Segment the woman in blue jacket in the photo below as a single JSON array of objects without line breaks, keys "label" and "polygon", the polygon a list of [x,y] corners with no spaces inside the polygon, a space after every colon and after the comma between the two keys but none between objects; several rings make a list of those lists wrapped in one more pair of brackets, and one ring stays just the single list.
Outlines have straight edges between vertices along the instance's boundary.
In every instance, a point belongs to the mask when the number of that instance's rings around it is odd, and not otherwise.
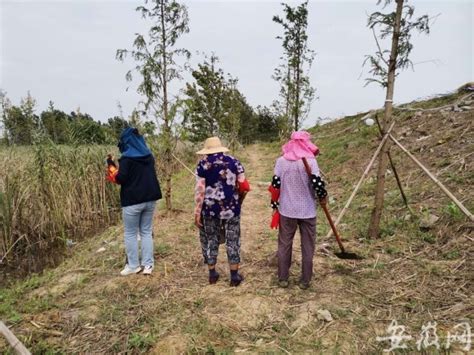
[{"label": "woman in blue jacket", "polygon": [[[121,185],[120,194],[124,226],[124,236],[127,259],[127,264],[121,272],[123,276],[140,273],[143,269],[143,275],[151,275],[154,266],[153,247],[153,216],[156,203],[162,196],[155,168],[155,160],[143,137],[136,128],[128,127],[122,132],[118,146],[121,153],[119,161],[119,169],[113,175],[111,180]],[[141,237],[141,264],[139,260],[138,232]],[[109,160],[109,165],[114,164],[113,160]]]}]

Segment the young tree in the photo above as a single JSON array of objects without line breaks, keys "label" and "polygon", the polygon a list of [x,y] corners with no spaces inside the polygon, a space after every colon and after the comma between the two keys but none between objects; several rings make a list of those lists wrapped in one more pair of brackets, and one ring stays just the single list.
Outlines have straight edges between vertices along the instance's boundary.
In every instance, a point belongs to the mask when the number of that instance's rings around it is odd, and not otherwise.
[{"label": "young tree", "polygon": [[89,114],[81,112],[79,107],[75,112],[71,112],[69,118],[70,124],[69,122],[68,143],[74,145],[85,144],[105,144],[107,141],[107,133],[104,126],[98,121],[95,121],[93,117]]},{"label": "young tree", "polygon": [[3,143],[8,145],[9,143],[8,136],[8,132],[6,128],[7,114],[11,106],[11,103],[7,96],[7,92],[1,89],[0,90],[0,112],[1,128],[0,126],[2,138]]},{"label": "young tree", "polygon": [[284,110],[284,116],[287,118],[283,122],[282,132],[288,136],[292,125],[294,130],[298,130],[309,111],[312,102],[314,98],[315,90],[311,85],[308,74],[314,59],[315,52],[308,47],[308,37],[306,32],[308,23],[308,0],[307,0],[295,8],[283,3],[285,17],[274,16],[273,21],[279,24],[283,27],[283,36],[276,37],[282,40],[282,44],[284,51],[282,59],[283,63],[278,66],[274,72],[273,78],[280,83],[280,96],[284,103],[280,105]]},{"label": "young tree", "polygon": [[[376,82],[386,89],[386,96],[384,114],[384,118],[381,123],[383,134],[392,120],[392,113],[395,79],[399,74],[398,70],[402,70],[412,66],[409,56],[413,47],[410,41],[413,29],[423,33],[429,33],[429,17],[425,15],[413,20],[414,7],[405,4],[406,0],[383,0],[384,8],[395,1],[396,5],[395,11],[388,13],[375,12],[369,16],[368,26],[373,32],[377,47],[376,55],[367,55],[364,63],[370,63],[372,78],[367,79],[367,83]],[[378,238],[380,230],[379,226],[383,207],[384,197],[385,174],[388,164],[388,154],[390,147],[389,140],[387,140],[379,157],[374,206],[368,231],[369,238]],[[391,36],[391,50],[382,50],[379,39],[383,40]],[[378,0],[377,5],[383,2]]]},{"label": "young tree", "polygon": [[68,143],[69,124],[68,115],[64,112],[55,108],[54,104],[51,100],[49,104],[48,110],[44,111],[40,114],[40,124],[44,134],[48,137],[54,142],[58,144],[63,144]]},{"label": "young tree", "polygon": [[239,136],[241,125],[242,102],[240,101],[241,97],[240,93],[237,88],[237,84],[238,80],[231,77],[230,76],[227,85],[227,89],[225,93],[223,105],[224,109],[223,116],[220,123],[220,130],[228,141],[231,151],[235,152],[239,145],[240,141]]},{"label": "young tree", "polygon": [[155,135],[156,128],[156,124],[152,121],[145,121],[143,125],[143,134],[147,137],[151,137]]},{"label": "young tree", "polygon": [[39,119],[35,112],[36,106],[36,102],[28,91],[27,97],[21,99],[20,106],[15,106],[6,101],[5,111],[3,115],[3,119],[4,127],[7,133],[9,144],[29,145],[33,143],[36,131],[38,133],[38,125]]},{"label": "young tree", "polygon": [[266,107],[257,106],[256,111],[256,118],[258,126],[257,130],[258,134],[256,138],[263,141],[273,141],[277,139],[279,131],[279,117],[277,113],[270,108]]},{"label": "young tree", "polygon": [[[128,54],[137,62],[134,69],[141,77],[141,81],[137,89],[139,93],[145,96],[145,109],[153,114],[161,129],[163,141],[165,172],[164,170],[166,208],[171,211],[171,175],[173,139],[172,127],[174,116],[169,112],[174,103],[169,94],[169,86],[172,81],[181,79],[180,67],[176,62],[176,57],[182,55],[187,58],[191,57],[189,51],[181,48],[176,48],[176,43],[180,36],[189,32],[187,7],[174,0],[145,0],[145,6],[139,6],[136,10],[141,13],[142,17],[151,21],[151,27],[146,35],[136,34],[132,50],[121,49],[117,50],[116,58],[123,62]],[[125,75],[128,81],[132,81],[132,70]]]},{"label": "young tree", "polygon": [[121,116],[115,116],[110,118],[109,118],[107,122],[107,125],[111,132],[115,140],[118,141],[123,130],[129,126],[129,123]]},{"label": "young tree", "polygon": [[218,58],[213,54],[210,59],[206,58],[202,64],[198,64],[198,68],[191,73],[196,82],[186,84],[185,94],[187,97],[183,100],[184,108],[184,123],[189,132],[191,141],[201,141],[212,135],[219,135],[227,139],[233,150],[244,140],[249,142],[257,127],[254,113],[237,87],[238,80],[229,75],[225,76],[222,68],[217,68]]},{"label": "young tree", "polygon": [[195,82],[191,83],[186,83],[186,87],[184,93],[187,97],[183,100],[184,106],[184,111],[185,125],[191,134],[190,138],[194,141],[201,141],[210,136],[219,134],[219,127],[224,115],[224,102],[228,89],[223,70],[215,66],[218,62],[218,57],[212,54],[210,58],[205,58],[204,63],[198,64],[198,68],[191,72]]}]

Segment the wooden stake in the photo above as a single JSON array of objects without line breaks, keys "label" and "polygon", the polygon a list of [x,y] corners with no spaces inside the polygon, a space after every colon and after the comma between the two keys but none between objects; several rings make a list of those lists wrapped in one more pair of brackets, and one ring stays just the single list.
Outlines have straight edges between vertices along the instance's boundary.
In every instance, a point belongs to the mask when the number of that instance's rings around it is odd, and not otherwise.
[{"label": "wooden stake", "polygon": [[183,167],[193,175],[196,176],[196,174],[184,163],[172,153],[171,154]]},{"label": "wooden stake", "polygon": [[[390,127],[380,143],[372,158],[366,168],[359,181],[353,191],[351,195],[343,208],[339,214],[333,225],[337,226],[342,218],[353,199],[358,190],[368,174],[371,168],[385,143],[388,138],[390,133],[394,126],[395,122],[392,122]],[[326,236],[326,239],[330,238],[332,234],[332,230],[329,231]]]},{"label": "wooden stake", "polygon": [[2,321],[0,321],[0,333],[3,334],[13,349],[14,350],[20,355],[32,355],[29,351],[18,339]]},{"label": "wooden stake", "polygon": [[[410,212],[411,213],[412,212],[408,204],[408,201],[403,189],[399,176],[394,163],[392,159],[390,151],[387,151],[387,153],[391,167],[392,170],[396,179],[397,184],[399,189],[404,203],[406,207]],[[375,116],[375,120],[377,124],[381,136],[383,136],[383,131],[379,121],[376,115]]]},{"label": "wooden stake", "polygon": [[390,139],[418,165],[442,190],[461,210],[471,221],[474,221],[474,217],[472,213],[449,191],[427,168],[415,157],[397,140],[390,134]]}]

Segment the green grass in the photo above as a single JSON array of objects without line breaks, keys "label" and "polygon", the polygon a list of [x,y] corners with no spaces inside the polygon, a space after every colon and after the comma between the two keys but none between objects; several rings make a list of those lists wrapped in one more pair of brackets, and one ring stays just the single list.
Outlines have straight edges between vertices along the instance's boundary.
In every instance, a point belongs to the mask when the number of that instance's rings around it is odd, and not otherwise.
[{"label": "green grass", "polygon": [[23,295],[38,288],[52,278],[52,273],[45,273],[42,275],[33,275],[25,280],[16,282],[9,287],[0,289],[0,319],[2,319],[12,323],[17,323],[22,320],[21,314],[33,313],[48,309],[54,306],[50,297],[37,297],[30,299],[24,299]]},{"label": "green grass", "polygon": [[457,221],[461,220],[464,216],[464,215],[454,202],[452,202],[448,204],[448,205],[444,207],[443,211],[446,216],[451,219],[455,221]]},{"label": "green grass", "polygon": [[425,109],[435,108],[451,104],[458,99],[467,94],[460,92],[454,92],[456,93],[446,94],[440,95],[427,100],[421,100],[412,102],[407,104],[401,105],[403,107],[408,106],[412,108]]},{"label": "green grass", "polygon": [[128,339],[127,348],[130,350],[148,351],[153,345],[155,342],[155,337],[149,334],[131,333],[129,338]]},{"label": "green grass", "polygon": [[154,244],[155,255],[156,255],[159,257],[165,257],[171,254],[172,250],[172,247],[168,244],[165,243],[158,240]]}]

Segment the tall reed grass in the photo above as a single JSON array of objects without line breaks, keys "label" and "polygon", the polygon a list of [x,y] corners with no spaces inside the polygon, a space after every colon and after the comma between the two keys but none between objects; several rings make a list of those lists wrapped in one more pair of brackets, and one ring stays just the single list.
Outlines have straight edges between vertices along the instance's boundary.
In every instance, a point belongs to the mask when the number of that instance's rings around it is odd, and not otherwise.
[{"label": "tall reed grass", "polygon": [[36,271],[57,260],[58,248],[62,248],[70,242],[79,240],[88,234],[92,234],[116,222],[119,216],[119,187],[106,182],[104,160],[107,153],[113,151],[112,147],[103,146],[77,147],[60,146],[52,144],[43,144],[29,147],[0,148],[0,260],[3,265],[15,265],[25,271]]}]

